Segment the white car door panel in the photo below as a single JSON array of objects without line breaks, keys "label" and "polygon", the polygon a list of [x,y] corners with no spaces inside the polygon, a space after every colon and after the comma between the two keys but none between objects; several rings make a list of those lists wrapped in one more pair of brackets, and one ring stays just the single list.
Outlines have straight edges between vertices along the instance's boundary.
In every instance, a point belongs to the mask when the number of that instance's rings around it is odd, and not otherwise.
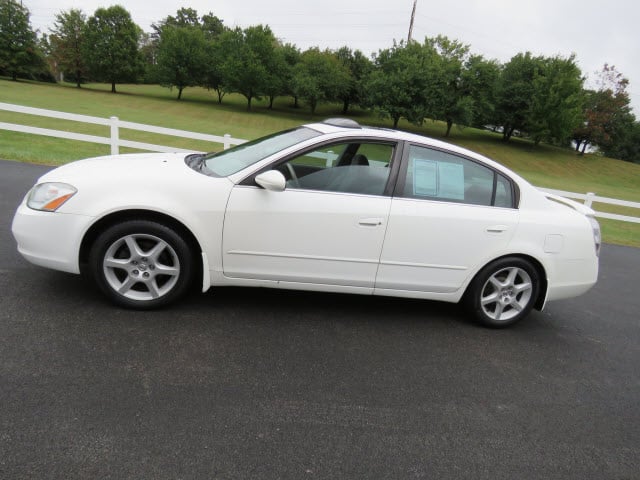
[{"label": "white car door panel", "polygon": [[392,206],[375,287],[380,290],[398,290],[440,293],[455,293],[477,268],[505,251],[518,223],[519,213],[514,207],[514,191],[508,179],[487,167],[449,152],[412,145],[406,152]]},{"label": "white car door panel", "polygon": [[448,293],[458,290],[470,273],[480,263],[504,251],[518,224],[518,210],[510,209],[408,199],[393,199],[390,218],[376,282],[376,289],[418,290],[439,293]]},{"label": "white car door panel", "polygon": [[226,211],[223,234],[223,262],[224,274],[229,277],[319,284],[373,287],[386,227],[391,201],[389,197],[288,189],[282,192],[273,192],[254,187],[238,186],[231,193]]}]

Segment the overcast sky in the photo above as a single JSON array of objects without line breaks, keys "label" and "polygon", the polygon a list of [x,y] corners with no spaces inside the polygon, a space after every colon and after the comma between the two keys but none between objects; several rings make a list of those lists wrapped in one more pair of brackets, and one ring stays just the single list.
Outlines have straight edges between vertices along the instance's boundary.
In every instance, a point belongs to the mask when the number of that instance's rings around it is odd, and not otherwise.
[{"label": "overcast sky", "polygon": [[[590,77],[606,63],[613,65],[630,80],[629,90],[636,116],[640,117],[640,5],[633,0],[455,0],[418,0],[413,35],[414,39],[423,40],[425,36],[444,35],[470,45],[472,52],[505,62],[518,52],[530,51],[535,54],[567,56],[574,52],[584,74]],[[176,12],[182,6],[196,9],[200,15],[210,12],[222,19],[225,25],[244,27],[261,23],[269,25],[277,37],[305,49],[312,46],[335,49],[346,45],[370,54],[391,46],[394,40],[406,40],[413,0],[324,0],[316,1],[294,0],[187,0],[181,3],[174,0],[129,0],[125,1],[95,0],[23,0],[23,4],[30,9],[32,27],[46,33],[52,25],[56,13],[71,8],[80,8],[89,16],[99,7],[121,4],[127,8],[136,23],[146,31],[150,31],[150,25]]]}]

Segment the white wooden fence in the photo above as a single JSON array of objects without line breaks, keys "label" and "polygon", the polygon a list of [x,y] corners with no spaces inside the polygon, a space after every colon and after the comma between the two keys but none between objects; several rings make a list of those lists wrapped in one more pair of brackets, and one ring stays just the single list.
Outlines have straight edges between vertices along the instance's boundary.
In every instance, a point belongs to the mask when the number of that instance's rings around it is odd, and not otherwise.
[{"label": "white wooden fence", "polygon": [[[585,205],[591,208],[593,203],[601,203],[640,209],[640,203],[598,196],[594,193],[590,192],[585,194],[549,189],[538,187],[539,190],[560,196],[572,199],[583,200]],[[636,223],[640,223],[640,217],[634,217],[596,211],[595,214],[597,217],[616,220]]]},{"label": "white wooden fence", "polygon": [[[17,124],[0,122],[0,129],[11,131],[110,145],[112,154],[118,154],[120,146],[159,152],[193,152],[195,151],[166,146],[125,140],[120,139],[119,130],[120,128],[205,141],[222,144],[226,148],[246,142],[246,140],[233,138],[228,134],[218,136],[123,121],[114,116],[109,118],[96,117],[22,106],[0,102],[0,110],[92,124],[110,126],[110,137],[103,137],[28,126]],[[640,203],[598,196],[590,192],[585,194],[540,188],[543,191],[568,198],[581,200],[590,208],[593,202],[640,209]],[[603,218],[636,223],[640,223],[640,217],[634,217],[595,211],[596,216]]]},{"label": "white wooden fence", "polygon": [[120,146],[160,152],[194,152],[194,150],[188,150],[172,147],[125,140],[120,139],[119,130],[120,128],[205,141],[223,144],[225,150],[232,145],[243,144],[246,140],[233,138],[228,134],[218,136],[123,121],[114,116],[105,118],[61,112],[4,103],[0,103],[0,110],[4,110],[19,113],[73,121],[84,123],[101,125],[110,127],[110,137],[104,137],[28,126],[17,124],[0,122],[0,129],[12,131],[94,143],[111,145],[111,154],[118,154]]}]

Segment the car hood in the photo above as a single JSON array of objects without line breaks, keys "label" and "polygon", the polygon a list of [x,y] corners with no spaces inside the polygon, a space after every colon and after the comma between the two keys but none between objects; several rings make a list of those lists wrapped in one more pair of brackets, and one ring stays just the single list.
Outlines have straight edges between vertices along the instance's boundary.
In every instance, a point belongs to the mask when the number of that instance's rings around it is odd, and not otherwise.
[{"label": "car hood", "polygon": [[131,154],[92,158],[73,162],[50,171],[39,179],[39,183],[50,182],[68,183],[76,189],[77,193],[60,207],[56,212],[92,216],[103,216],[111,212],[124,209],[147,209],[184,217],[187,211],[195,211],[206,205],[209,208],[218,208],[225,203],[233,184],[227,177],[213,177],[205,175],[190,168],[184,161],[185,153],[152,153],[150,154]]},{"label": "car hood", "polygon": [[75,161],[57,168],[42,176],[37,183],[50,182],[60,182],[69,183],[77,187],[86,184],[103,183],[112,179],[121,184],[128,183],[132,180],[147,183],[153,179],[175,178],[185,176],[201,175],[190,168],[184,163],[185,153],[146,153],[144,154],[128,154],[98,157]]}]

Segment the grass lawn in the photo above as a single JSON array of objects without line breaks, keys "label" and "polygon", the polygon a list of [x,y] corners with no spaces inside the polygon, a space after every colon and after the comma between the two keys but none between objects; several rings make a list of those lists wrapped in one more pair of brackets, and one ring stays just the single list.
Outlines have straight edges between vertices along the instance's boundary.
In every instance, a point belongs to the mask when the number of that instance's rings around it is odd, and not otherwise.
[{"label": "grass lawn", "polygon": [[[79,89],[70,84],[55,85],[30,82],[15,82],[0,78],[0,102],[102,117],[117,116],[123,120],[218,135],[230,134],[237,138],[252,139],[265,134],[332,116],[341,116],[339,105],[322,105],[313,118],[306,108],[293,109],[291,98],[277,98],[272,111],[268,109],[266,100],[254,101],[251,112],[246,112],[246,99],[239,95],[226,95],[220,105],[214,92],[199,88],[185,88],[181,102],[176,100],[177,92],[155,85],[117,85],[118,94],[110,94],[110,84],[88,84]],[[506,165],[537,186],[582,193],[593,192],[597,195],[640,202],[640,165],[593,155],[578,156],[572,151],[545,145],[536,146],[529,141],[516,138],[505,144],[499,134],[470,128],[458,129],[454,127],[447,141],[477,151]],[[0,158],[55,165],[86,157],[109,154],[109,146],[11,132],[0,130]],[[107,127],[13,113],[0,110],[0,121],[105,136],[110,135]],[[219,150],[223,146],[211,143],[125,130],[121,130],[120,137],[124,139],[205,151]],[[601,220],[605,241],[640,247],[640,224]],[[443,123],[427,121],[421,128],[402,121],[399,128],[420,134],[442,139],[445,131]],[[364,124],[391,128],[391,123],[368,112],[356,110],[349,116]],[[637,209],[598,204],[598,210],[640,217]]]}]

